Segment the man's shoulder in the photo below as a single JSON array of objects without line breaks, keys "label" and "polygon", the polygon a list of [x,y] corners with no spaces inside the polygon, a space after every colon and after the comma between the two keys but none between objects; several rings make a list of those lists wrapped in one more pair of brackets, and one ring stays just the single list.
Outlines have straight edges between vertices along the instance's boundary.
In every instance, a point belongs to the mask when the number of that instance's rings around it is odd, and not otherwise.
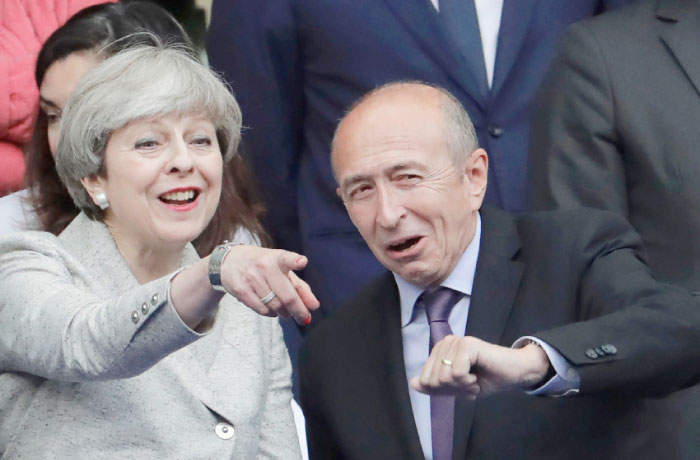
[{"label": "man's shoulder", "polygon": [[[590,208],[581,208],[565,210],[542,211],[518,213],[509,213],[491,208],[482,209],[482,216],[484,223],[482,243],[491,238],[490,234],[510,225],[514,228],[514,233],[519,240],[521,247],[524,251],[556,250],[568,252],[579,249],[593,241],[602,242],[608,241],[622,243],[626,246],[637,246],[639,238],[628,222],[620,216],[611,212]],[[539,254],[540,257],[545,256],[544,252]]]},{"label": "man's shoulder", "polygon": [[580,208],[551,210],[545,211],[533,211],[514,214],[514,218],[518,226],[523,228],[532,227],[541,227],[550,228],[554,225],[557,230],[570,230],[576,232],[583,226],[595,226],[606,225],[627,226],[626,220],[620,216],[612,212],[593,208],[581,207]]},{"label": "man's shoulder", "polygon": [[586,207],[540,211],[532,211],[516,213],[501,210],[491,206],[485,205],[480,211],[483,219],[489,227],[509,225],[512,221],[519,232],[526,231],[530,229],[540,229],[547,232],[564,231],[578,232],[581,227],[602,226],[611,225],[629,227],[625,219],[618,215],[609,211]]},{"label": "man's shoulder", "polygon": [[574,46],[578,40],[570,40],[571,36],[578,37],[582,34],[589,34],[595,37],[598,44],[603,47],[615,47],[620,45],[619,41],[626,43],[634,43],[641,39],[652,37],[649,33],[649,28],[654,26],[657,21],[657,11],[666,11],[677,10],[686,0],[638,0],[599,15],[593,16],[570,25],[562,41],[562,47]]}]

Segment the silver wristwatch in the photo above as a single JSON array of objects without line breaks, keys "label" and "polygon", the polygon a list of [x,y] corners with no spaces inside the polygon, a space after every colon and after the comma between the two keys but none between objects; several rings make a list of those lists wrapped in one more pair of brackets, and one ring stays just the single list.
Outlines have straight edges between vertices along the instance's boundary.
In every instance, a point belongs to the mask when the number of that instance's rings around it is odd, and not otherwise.
[{"label": "silver wristwatch", "polygon": [[208,268],[208,275],[210,283],[213,289],[223,292],[228,292],[223,285],[221,281],[221,266],[224,259],[232,247],[237,245],[226,240],[221,244],[217,245],[212,252],[209,259]]}]

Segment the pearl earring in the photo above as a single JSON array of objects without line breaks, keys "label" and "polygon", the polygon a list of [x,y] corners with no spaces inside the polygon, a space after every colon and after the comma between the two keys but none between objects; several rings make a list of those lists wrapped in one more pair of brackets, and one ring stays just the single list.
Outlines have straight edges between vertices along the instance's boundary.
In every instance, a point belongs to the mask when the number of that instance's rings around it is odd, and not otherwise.
[{"label": "pearl earring", "polygon": [[101,210],[106,210],[109,206],[109,202],[107,198],[106,193],[102,192],[95,194],[95,203],[99,206]]}]

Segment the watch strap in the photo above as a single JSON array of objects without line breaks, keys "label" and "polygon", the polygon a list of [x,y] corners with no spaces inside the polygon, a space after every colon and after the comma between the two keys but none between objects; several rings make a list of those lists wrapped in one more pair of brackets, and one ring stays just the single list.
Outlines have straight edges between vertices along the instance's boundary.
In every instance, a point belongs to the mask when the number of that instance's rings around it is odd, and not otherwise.
[{"label": "watch strap", "polygon": [[221,279],[221,266],[225,258],[232,247],[237,245],[228,241],[224,241],[223,243],[216,246],[209,257],[208,270],[208,275],[210,283],[213,289],[223,292],[228,292],[223,285]]}]

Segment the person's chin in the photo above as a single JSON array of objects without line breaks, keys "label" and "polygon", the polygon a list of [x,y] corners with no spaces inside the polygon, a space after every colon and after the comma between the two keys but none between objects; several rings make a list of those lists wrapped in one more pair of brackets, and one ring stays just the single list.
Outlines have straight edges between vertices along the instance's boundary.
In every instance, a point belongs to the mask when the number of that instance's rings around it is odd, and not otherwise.
[{"label": "person's chin", "polygon": [[161,240],[173,245],[185,245],[197,239],[202,233],[205,227],[198,223],[173,222],[169,226],[165,225],[162,228],[160,235]]}]

